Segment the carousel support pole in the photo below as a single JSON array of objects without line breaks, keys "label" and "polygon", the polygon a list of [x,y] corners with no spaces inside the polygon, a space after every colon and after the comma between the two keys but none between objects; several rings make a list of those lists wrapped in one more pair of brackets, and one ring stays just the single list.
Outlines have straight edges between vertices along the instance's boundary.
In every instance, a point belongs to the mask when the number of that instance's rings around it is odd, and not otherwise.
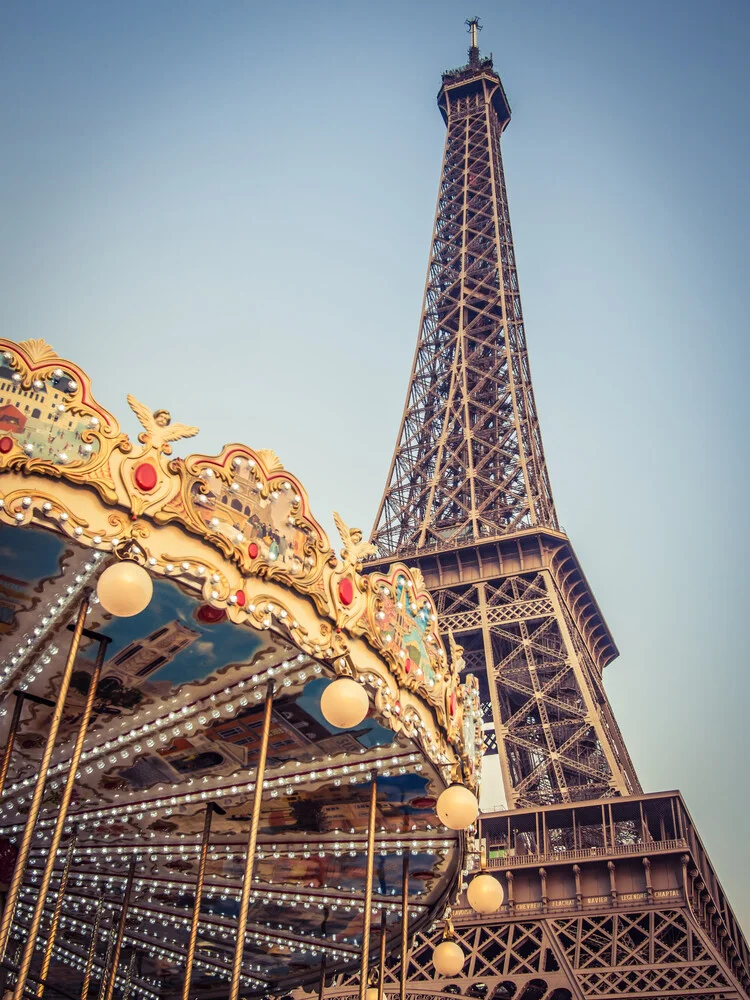
[{"label": "carousel support pole", "polygon": [[[4,750],[2,760],[0,763],[0,796],[2,795],[14,746],[16,736],[24,703],[24,692],[14,691],[16,701],[11,719],[6,746]],[[8,980],[7,970],[3,967],[0,981],[3,983],[2,993],[5,993],[4,985]]]},{"label": "carousel support pole", "polygon": [[60,920],[70,870],[72,863],[76,845],[76,835],[75,830],[69,845],[61,877],[56,901],[51,922],[49,929],[41,966],[38,976],[38,984],[36,990],[36,997],[43,997],[56,936]]},{"label": "carousel support pole", "polygon": [[132,989],[132,985],[136,967],[136,952],[134,947],[130,955],[122,997],[122,1000],[129,1000]]},{"label": "carousel support pole", "polygon": [[0,767],[0,795],[2,795],[16,736],[17,731],[24,702],[24,692],[15,691],[16,703],[14,707],[8,734],[8,738]]},{"label": "carousel support pole", "polygon": [[379,967],[378,990],[378,1000],[383,1000],[384,996],[385,967],[386,959],[386,913],[384,908],[381,908],[380,937]]},{"label": "carousel support pole", "polygon": [[198,930],[207,856],[210,836],[212,818],[214,811],[224,814],[225,810],[210,801],[206,808],[199,860],[199,864],[191,925],[186,958],[186,964],[182,995],[182,1000],[189,1000],[189,994]]},{"label": "carousel support pole", "polygon": [[273,702],[274,682],[269,680],[267,689],[258,762],[256,769],[255,786],[250,830],[248,840],[237,927],[237,933],[228,1000],[238,1000],[252,880],[257,839],[262,803],[262,792],[270,732]]},{"label": "carousel support pole", "polygon": [[84,976],[81,993],[80,1000],[88,1000],[91,977],[93,969],[105,897],[103,892],[98,902],[92,932],[91,939]]},{"label": "carousel support pole", "polygon": [[106,984],[107,971],[110,967],[117,930],[114,913],[113,911],[110,921],[110,925],[106,937],[106,949],[100,977],[100,995]]},{"label": "carousel support pole", "polygon": [[[54,708],[55,702],[48,699],[25,692],[17,690],[13,692],[16,698],[16,702],[12,716],[8,734],[8,738],[0,766],[0,798],[3,793],[22,712],[25,700],[48,707]],[[3,968],[0,974],[0,982],[6,983],[7,979],[7,969]],[[5,987],[0,985],[0,994],[5,994]]]},{"label": "carousel support pole", "polygon": [[324,951],[321,960],[320,975],[318,995],[318,1000],[324,1000],[326,965],[326,955]]},{"label": "carousel support pole", "polygon": [[[110,638],[80,626],[80,634],[98,642],[99,646],[91,676],[85,704],[79,723],[77,735],[71,757],[66,781],[63,791],[33,914],[13,996],[14,1000],[22,1000],[30,968],[33,960],[37,937],[60,842],[62,837],[75,784],[76,778],[103,664]],[[44,962],[48,969],[55,937],[52,930],[48,936]],[[45,986],[40,982],[36,996],[41,996]],[[58,906],[62,908],[62,899],[58,898]],[[67,882],[67,874],[63,873],[63,879]],[[61,691],[60,702],[65,698]],[[61,883],[63,894],[65,886]]]},{"label": "carousel support pole", "polygon": [[373,775],[370,792],[367,849],[366,874],[362,947],[359,993],[359,1000],[366,1000],[369,959],[371,920],[373,874],[374,866],[374,849],[376,814],[377,781]]},{"label": "carousel support pole", "polygon": [[399,996],[400,1000],[406,1000],[406,986],[409,958],[408,935],[408,922],[409,864],[409,855],[406,851],[403,857],[402,880],[402,904],[401,937],[400,978]]},{"label": "carousel support pole", "polygon": [[25,700],[38,704],[54,708],[56,702],[26,692],[15,690],[14,694],[17,700],[14,709],[8,735],[8,739],[0,766],[0,797],[3,792],[20,720]]},{"label": "carousel support pole", "polygon": [[57,699],[49,725],[49,732],[43,753],[39,764],[37,777],[21,841],[0,924],[0,961],[4,958],[22,882],[24,877],[32,840],[41,805],[47,775],[61,721],[65,702],[90,602],[90,589],[82,599],[79,609],[67,658],[60,683]]},{"label": "carousel support pole", "polygon": [[[325,950],[322,951],[318,996],[318,1000],[324,1000],[325,981],[327,958]],[[327,923],[329,915],[329,910],[326,905],[323,910],[324,916],[321,928],[322,936],[325,940],[327,936]]]},{"label": "carousel support pole", "polygon": [[12,717],[6,745],[0,765],[0,797],[3,792],[19,724],[23,706],[26,701],[54,708],[56,702],[27,692],[15,690],[14,694],[17,700]]},{"label": "carousel support pole", "polygon": [[128,909],[135,875],[136,857],[133,856],[129,868],[124,898],[109,968],[104,970],[104,979],[100,996],[100,1000],[112,1000],[116,979],[117,970],[124,936]]}]

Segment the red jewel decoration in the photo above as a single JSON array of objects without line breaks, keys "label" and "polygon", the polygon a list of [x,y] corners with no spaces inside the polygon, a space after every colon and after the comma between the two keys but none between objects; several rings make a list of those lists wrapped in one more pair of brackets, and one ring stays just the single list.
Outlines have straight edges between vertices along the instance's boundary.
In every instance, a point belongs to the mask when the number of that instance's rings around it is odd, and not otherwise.
[{"label": "red jewel decoration", "polygon": [[3,436],[5,437],[0,438],[0,453],[7,454],[12,448],[14,443],[12,438],[8,436]]},{"label": "red jewel decoration", "polygon": [[343,605],[348,607],[352,604],[354,597],[354,588],[351,578],[345,576],[339,583],[338,587],[339,597]]},{"label": "red jewel decoration", "polygon": [[451,717],[456,714],[457,704],[456,696],[455,692],[451,692],[449,704]]},{"label": "red jewel decoration", "polygon": [[259,547],[255,542],[251,542],[248,546],[248,554],[251,559],[257,558],[259,551]]},{"label": "red jewel decoration", "polygon": [[158,474],[154,465],[149,462],[144,462],[135,467],[134,473],[134,480],[140,491],[147,492],[152,491],[156,485],[158,480]]},{"label": "red jewel decoration", "polygon": [[216,608],[211,605],[206,604],[201,606],[197,609],[196,616],[199,621],[206,624],[214,624],[222,621],[226,618],[226,614],[224,610],[220,608]]},{"label": "red jewel decoration", "polygon": [[244,607],[246,600],[246,596],[243,590],[238,590],[235,595],[238,606]]},{"label": "red jewel decoration", "polygon": [[413,665],[411,658],[407,657],[404,664],[404,668],[406,673],[410,673]]}]

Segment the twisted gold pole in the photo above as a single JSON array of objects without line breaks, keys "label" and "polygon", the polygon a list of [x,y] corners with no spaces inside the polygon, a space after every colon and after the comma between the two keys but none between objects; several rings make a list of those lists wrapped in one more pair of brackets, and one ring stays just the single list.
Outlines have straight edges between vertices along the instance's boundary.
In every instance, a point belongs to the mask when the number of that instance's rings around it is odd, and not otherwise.
[{"label": "twisted gold pole", "polygon": [[406,985],[409,957],[408,934],[408,920],[409,902],[408,898],[409,890],[409,855],[406,850],[403,857],[402,878],[402,909],[401,932],[400,979],[399,996],[400,1000],[406,1000]]},{"label": "twisted gold pole", "polygon": [[385,976],[386,946],[386,913],[384,908],[381,908],[380,941],[379,966],[378,991],[378,1000],[383,1000]]},{"label": "twisted gold pole", "polygon": [[[318,1000],[323,1000],[325,988],[325,980],[327,960],[327,955],[324,947],[323,946],[321,960],[320,974],[318,996]],[[325,905],[323,911],[324,915],[321,927],[321,935],[324,940],[327,938],[327,923],[329,916],[329,909]]]},{"label": "twisted gold pole", "polygon": [[105,984],[103,983],[100,995],[100,1000],[112,1000],[121,950],[124,936],[128,909],[134,880],[136,861],[137,857],[133,856],[129,869],[122,909],[109,968],[104,970]]},{"label": "twisted gold pole", "polygon": [[269,680],[267,688],[259,755],[256,771],[255,786],[250,829],[248,840],[243,881],[237,925],[237,933],[228,1000],[238,1000],[251,888],[257,838],[262,802],[262,792],[272,714],[274,682]]},{"label": "twisted gold pole", "polygon": [[131,952],[126,974],[125,982],[123,987],[122,1000],[129,1000],[132,988],[133,978],[135,973],[136,963],[136,952],[134,947]]},{"label": "twisted gold pole", "polygon": [[[46,899],[76,780],[76,776],[95,699],[105,655],[110,638],[82,628],[81,632],[98,641],[99,645],[84,708],[79,723],[76,739],[70,760],[66,782],[63,791],[33,914],[31,920],[14,993],[13,1000],[22,1000],[36,945],[36,941],[45,905]],[[49,933],[42,967],[48,970],[54,941],[54,933]],[[37,996],[43,996],[44,984],[40,983],[37,989]],[[62,908],[62,898],[58,896],[58,906]],[[62,876],[67,882],[67,873]],[[56,931],[56,925],[53,918],[53,926]],[[47,975],[43,971],[42,978]]]},{"label": "twisted gold pole", "polygon": [[[38,768],[38,774],[16,862],[0,924],[0,961],[4,958],[21,886],[25,873],[26,866],[36,823],[40,809],[46,779],[60,724],[70,681],[85,623],[85,617],[89,607],[90,591],[87,591],[81,602],[70,646],[49,728],[48,738]],[[40,892],[40,899],[44,900],[44,892]]]},{"label": "twisted gold pole", "polygon": [[326,953],[324,952],[321,959],[320,977],[318,995],[318,1000],[324,1000],[325,981],[326,969]]},{"label": "twisted gold pole", "polygon": [[81,992],[80,1000],[88,1000],[88,996],[98,939],[105,898],[103,892],[98,902],[94,921],[90,944]]},{"label": "twisted gold pole", "polygon": [[200,914],[200,909],[202,897],[206,864],[210,835],[212,816],[216,806],[212,803],[208,803],[204,822],[193,910],[186,960],[186,964],[182,995],[182,1000],[189,1000],[189,995]]},{"label": "twisted gold pole", "polygon": [[369,960],[370,935],[371,927],[372,889],[374,863],[374,845],[376,816],[377,782],[374,777],[371,785],[369,806],[366,872],[364,915],[359,993],[359,1000],[366,1000]]},{"label": "twisted gold pole", "polygon": [[55,939],[60,920],[70,870],[76,845],[76,835],[75,832],[68,847],[58,890],[58,893],[48,934],[39,975],[39,980],[36,990],[36,997],[42,997],[43,995],[52,955]]},{"label": "twisted gold pole", "polygon": [[13,712],[6,745],[0,765],[0,795],[2,795],[7,775],[11,757],[19,724],[24,702],[24,692],[15,691],[16,702]]},{"label": "twisted gold pole", "polygon": [[14,709],[8,734],[8,738],[0,766],[0,796],[2,796],[19,725],[24,703],[28,701],[49,707],[54,708],[55,702],[33,694],[17,690],[13,692],[17,700]]},{"label": "twisted gold pole", "polygon": [[116,927],[113,911],[106,939],[106,949],[100,979],[100,996],[103,995],[103,991],[106,987],[107,972],[110,967],[113,951],[115,938],[117,933],[117,925]]}]

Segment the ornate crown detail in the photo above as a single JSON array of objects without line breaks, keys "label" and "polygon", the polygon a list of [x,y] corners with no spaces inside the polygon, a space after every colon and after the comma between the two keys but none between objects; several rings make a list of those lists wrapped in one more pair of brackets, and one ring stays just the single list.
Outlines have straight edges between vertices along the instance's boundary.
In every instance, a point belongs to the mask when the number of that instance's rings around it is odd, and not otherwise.
[{"label": "ornate crown detail", "polygon": [[[170,458],[173,443],[197,435],[196,426],[174,422],[164,408],[153,411],[130,395],[126,399],[143,427],[137,448],[120,430],[117,420],[92,398],[89,379],[79,367],[62,359],[41,339],[18,344],[0,339],[0,475],[0,519],[18,524],[38,519],[84,544],[110,552],[130,540],[136,541],[151,569],[201,588],[205,599],[237,621],[249,620],[256,628],[277,627],[294,633],[295,642],[333,664],[339,673],[352,673],[350,643],[360,637],[390,666],[392,677],[377,697],[395,727],[432,739],[423,714],[427,705],[455,748],[462,754],[468,781],[473,780],[476,740],[475,700],[459,678],[464,658],[451,636],[450,660],[439,636],[435,607],[418,570],[395,564],[387,574],[362,575],[363,560],[376,550],[358,528],[349,528],[337,512],[333,516],[343,544],[338,559],[322,527],[312,515],[303,485],[285,469],[274,452],[230,443],[217,455]],[[311,599],[323,620],[304,626],[284,604],[282,587]],[[191,560],[178,553],[192,535]],[[261,580],[269,590],[250,599]]]}]

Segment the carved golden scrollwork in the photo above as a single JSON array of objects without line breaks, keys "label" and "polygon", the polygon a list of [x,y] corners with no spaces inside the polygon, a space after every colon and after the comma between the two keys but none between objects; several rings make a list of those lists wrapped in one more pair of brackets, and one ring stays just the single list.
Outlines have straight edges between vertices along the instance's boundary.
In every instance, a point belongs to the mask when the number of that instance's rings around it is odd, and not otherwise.
[{"label": "carved golden scrollwork", "polygon": [[17,344],[0,340],[0,475],[0,521],[21,526],[36,521],[90,547],[110,554],[129,539],[137,540],[149,570],[193,590],[235,622],[278,631],[306,653],[365,683],[392,726],[420,739],[434,760],[445,761],[449,743],[464,759],[463,770],[471,782],[479,771],[474,758],[481,745],[481,719],[477,690],[460,682],[462,651],[450,636],[450,659],[438,632],[436,610],[419,571],[396,564],[385,574],[362,575],[363,558],[375,551],[359,529],[349,528],[337,512],[333,516],[343,544],[337,559],[325,532],[311,512],[306,492],[273,452],[230,443],[217,456],[170,457],[172,443],[196,435],[197,427],[173,422],[167,410],[152,411],[129,395],[128,402],[143,426],[136,448],[121,431],[115,418],[94,401],[88,377],[78,366],[57,357],[50,346],[40,340]]},{"label": "carved golden scrollwork", "polygon": [[330,556],[330,546],[324,531],[311,514],[306,494],[300,483],[276,461],[269,470],[261,453],[239,444],[226,445],[218,456],[195,455],[170,463],[170,471],[179,483],[178,489],[153,517],[161,524],[176,519],[211,542],[239,567],[243,574],[280,582],[312,597],[319,609],[328,613],[329,604],[322,578],[323,570]]},{"label": "carved golden scrollwork", "polygon": [[[116,502],[118,495],[109,459],[114,447],[128,447],[127,435],[121,434],[117,420],[94,400],[87,375],[76,365],[57,356],[51,347],[42,340],[32,340],[18,344],[0,338],[0,469],[19,469],[25,472],[35,472],[93,487],[109,502]],[[11,372],[10,378],[1,372]]]}]

